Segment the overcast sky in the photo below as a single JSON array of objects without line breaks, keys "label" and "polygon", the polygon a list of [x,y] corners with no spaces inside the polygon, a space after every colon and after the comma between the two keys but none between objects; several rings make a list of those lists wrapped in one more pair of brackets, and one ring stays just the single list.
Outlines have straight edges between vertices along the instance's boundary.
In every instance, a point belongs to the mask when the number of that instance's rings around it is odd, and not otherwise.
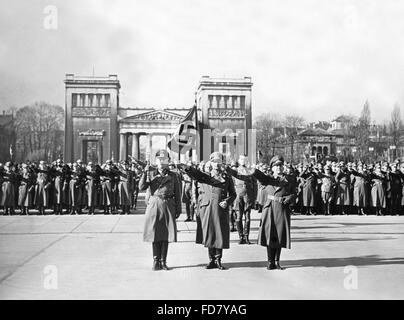
[{"label": "overcast sky", "polygon": [[[266,111],[284,114],[296,113],[311,121],[328,120],[342,113],[359,115],[365,100],[369,101],[373,119],[380,121],[388,119],[395,102],[404,105],[404,1],[337,1],[312,0],[286,1],[204,0],[124,1],[96,0],[42,1],[0,0],[0,110],[12,106],[19,107],[41,100],[64,106],[64,74],[92,75],[94,67],[96,75],[118,74],[122,86],[121,105],[125,107],[191,107],[198,82],[202,75],[234,77],[252,76],[253,84],[253,117]],[[46,5],[55,5],[58,11],[58,27],[55,31],[44,28],[44,20],[49,15],[43,12]]]}]

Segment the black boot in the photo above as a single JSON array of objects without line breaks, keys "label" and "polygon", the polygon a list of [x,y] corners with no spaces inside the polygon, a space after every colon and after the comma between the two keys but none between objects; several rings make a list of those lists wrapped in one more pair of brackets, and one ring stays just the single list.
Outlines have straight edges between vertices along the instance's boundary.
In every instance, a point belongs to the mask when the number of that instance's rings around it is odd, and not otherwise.
[{"label": "black boot", "polygon": [[237,230],[239,235],[239,244],[242,245],[240,244],[244,244],[246,243],[243,235],[243,231],[242,220],[238,220],[240,221],[236,221]]},{"label": "black boot", "polygon": [[276,269],[280,270],[284,270],[286,268],[281,267],[279,260],[280,261],[281,248],[277,248],[276,251],[275,261]]},{"label": "black boot", "polygon": [[271,270],[276,269],[275,261],[276,249],[277,248],[272,248],[268,246],[267,247],[267,253],[268,261],[267,270]]},{"label": "black boot", "polygon": [[247,217],[249,217],[250,213],[248,212],[246,213],[246,218],[244,228],[244,232],[243,230],[245,242],[247,244],[251,244],[251,242],[249,240],[250,224],[250,219],[248,218]]},{"label": "black boot", "polygon": [[208,248],[208,253],[210,262],[209,263],[206,267],[206,269],[212,269],[217,268],[216,264],[215,263],[215,248]]},{"label": "black boot", "polygon": [[161,244],[161,253],[160,268],[163,270],[172,270],[167,266],[166,261],[168,249],[168,241],[162,241]]},{"label": "black boot", "polygon": [[161,243],[159,242],[154,242],[152,243],[153,257],[153,265],[152,270],[154,271],[161,270],[160,262],[161,248]]},{"label": "black boot", "polygon": [[215,252],[216,250],[215,259],[215,263],[218,269],[220,270],[224,270],[228,269],[224,267],[221,263],[222,253],[222,249],[216,249]]}]

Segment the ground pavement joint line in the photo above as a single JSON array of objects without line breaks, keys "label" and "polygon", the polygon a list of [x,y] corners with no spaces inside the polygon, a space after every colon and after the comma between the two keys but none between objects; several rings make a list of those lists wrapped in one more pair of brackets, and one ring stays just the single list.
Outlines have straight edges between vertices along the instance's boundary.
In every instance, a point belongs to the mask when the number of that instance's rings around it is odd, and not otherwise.
[{"label": "ground pavement joint line", "polygon": [[36,253],[24,261],[20,264],[15,267],[15,269],[10,272],[6,275],[4,277],[0,278],[0,285],[6,280],[10,277],[19,269],[31,261],[39,255],[44,252],[58,242],[63,239],[67,237],[67,235],[64,235],[57,239],[52,242],[44,248],[40,250]]},{"label": "ground pavement joint line", "polygon": [[88,216],[87,219],[86,219],[81,222],[74,228],[69,232],[72,233],[78,228],[85,222],[87,222],[90,218],[92,216]]},{"label": "ground pavement joint line", "polygon": [[22,220],[22,217],[21,217],[17,220],[15,220],[8,223],[4,225],[0,226],[0,230],[1,229],[12,224]]},{"label": "ground pavement joint line", "polygon": [[111,233],[113,233],[114,230],[118,224],[121,219],[122,216],[120,215],[117,220],[113,227],[112,228],[110,232]]}]

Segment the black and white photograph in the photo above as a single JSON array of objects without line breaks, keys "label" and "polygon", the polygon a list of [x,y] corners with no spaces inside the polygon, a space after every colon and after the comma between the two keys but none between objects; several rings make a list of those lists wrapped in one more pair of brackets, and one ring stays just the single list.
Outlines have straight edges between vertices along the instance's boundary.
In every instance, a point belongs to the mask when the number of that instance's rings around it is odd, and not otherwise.
[{"label": "black and white photograph", "polygon": [[[251,310],[247,301],[302,300],[404,300],[404,1],[363,0],[251,0],[70,0],[0,1],[0,300],[115,300],[158,301],[158,307],[151,308],[153,317],[196,318],[246,316]],[[210,301],[191,308],[192,301]]]}]

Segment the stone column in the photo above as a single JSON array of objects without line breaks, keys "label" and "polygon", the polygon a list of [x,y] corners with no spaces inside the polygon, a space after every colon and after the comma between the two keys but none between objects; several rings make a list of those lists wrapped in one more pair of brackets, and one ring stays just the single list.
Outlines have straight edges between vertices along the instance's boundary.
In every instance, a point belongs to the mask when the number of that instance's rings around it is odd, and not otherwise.
[{"label": "stone column", "polygon": [[122,160],[126,160],[127,154],[127,135],[121,133],[120,136],[120,152],[119,159]]},{"label": "stone column", "polygon": [[153,158],[152,155],[152,134],[147,134],[147,138],[146,153],[146,160],[149,160],[151,162]]},{"label": "stone column", "polygon": [[132,157],[136,159],[139,159],[140,155],[139,135],[138,133],[133,133],[132,136]]}]

